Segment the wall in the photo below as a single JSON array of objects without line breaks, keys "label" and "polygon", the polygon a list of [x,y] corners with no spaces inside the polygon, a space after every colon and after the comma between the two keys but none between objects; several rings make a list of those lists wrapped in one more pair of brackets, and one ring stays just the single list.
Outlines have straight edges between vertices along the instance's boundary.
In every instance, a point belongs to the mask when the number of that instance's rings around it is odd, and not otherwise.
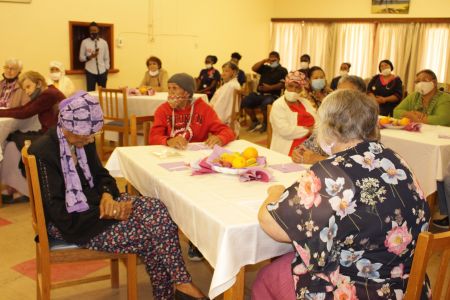
[{"label": "wall", "polygon": [[[146,69],[145,61],[148,56],[155,55],[162,59],[164,67],[172,74],[178,72],[185,72],[196,75],[202,67],[206,54],[213,54],[219,57],[218,67],[228,60],[231,52],[238,51],[243,55],[240,67],[249,72],[252,64],[268,55],[270,20],[274,5],[274,0],[230,0],[226,1],[212,0],[135,0],[131,1],[109,0],[98,0],[94,1],[84,0],[71,1],[49,0],[32,0],[32,4],[23,4],[0,2],[0,11],[2,15],[0,22],[0,64],[8,57],[19,57],[24,63],[24,70],[32,69],[47,74],[49,60],[60,60],[69,68],[69,54],[68,21],[94,21],[115,24],[115,37],[123,39],[123,48],[115,47],[115,67],[121,69],[119,73],[110,75],[108,85],[112,87],[123,86],[138,86]],[[85,88],[84,75],[71,75],[77,88]]]},{"label": "wall", "polygon": [[406,17],[410,18],[433,17],[450,17],[450,0],[411,0],[409,14],[396,15],[394,14],[371,14],[371,0],[276,0],[276,4],[273,16],[275,18],[402,18]]}]

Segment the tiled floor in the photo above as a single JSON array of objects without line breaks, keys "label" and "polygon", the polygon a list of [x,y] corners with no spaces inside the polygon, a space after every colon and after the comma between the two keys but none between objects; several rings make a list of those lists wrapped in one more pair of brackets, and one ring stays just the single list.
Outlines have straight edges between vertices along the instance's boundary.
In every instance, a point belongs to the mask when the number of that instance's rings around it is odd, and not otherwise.
[{"label": "tiled floor", "polygon": [[[11,205],[6,205],[0,208],[0,300],[28,300],[35,299],[35,282],[30,275],[33,274],[35,251],[28,203],[22,203]],[[70,300],[89,299],[126,299],[126,271],[121,266],[121,284],[119,289],[111,289],[109,283],[106,281],[59,289],[52,292],[52,299]],[[210,283],[213,269],[205,262],[189,262],[186,257],[187,242],[185,238],[181,236],[181,242],[187,266],[193,277],[194,282],[206,293]],[[80,276],[87,274],[105,274],[108,270],[106,262],[101,262],[82,267],[74,265],[60,267],[54,272],[57,279],[76,273]],[[143,265],[138,265],[138,289],[139,299],[152,299],[150,283]],[[268,262],[264,262],[257,265],[248,267],[246,274],[246,299],[250,299],[249,294],[251,286],[258,269]],[[267,135],[256,132],[250,133],[242,130],[241,137],[256,143],[264,145]],[[428,272],[433,281],[436,276],[437,269],[436,256],[430,264]]]}]

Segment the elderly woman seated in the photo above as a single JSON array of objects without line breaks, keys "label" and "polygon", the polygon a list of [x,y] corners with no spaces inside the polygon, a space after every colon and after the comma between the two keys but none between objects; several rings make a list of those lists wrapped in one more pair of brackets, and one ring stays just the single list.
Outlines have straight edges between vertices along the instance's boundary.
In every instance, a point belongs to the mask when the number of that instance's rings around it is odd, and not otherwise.
[{"label": "elderly woman seated", "polygon": [[[19,119],[27,119],[37,115],[41,126],[40,131],[33,131],[23,132],[18,130],[12,133],[8,136],[8,140],[14,142],[16,146],[9,143],[5,146],[4,157],[0,174],[3,182],[11,187],[8,194],[4,199],[6,203],[15,201],[14,199],[26,200],[22,194],[27,195],[28,191],[25,179],[21,175],[18,166],[20,159],[20,149],[22,149],[25,140],[33,140],[38,138],[50,128],[56,125],[57,121],[57,104],[66,97],[57,89],[53,85],[47,86],[45,79],[39,72],[29,71],[21,75],[19,82],[30,101],[23,105],[12,108],[4,109],[0,110],[0,117],[7,117]],[[14,189],[19,191],[21,193],[14,193]]]},{"label": "elderly woman seated", "polygon": [[137,253],[143,260],[151,279],[155,299],[199,299],[205,299],[202,293],[192,284],[190,276],[184,265],[179,244],[177,227],[173,222],[164,204],[158,199],[140,196],[135,197],[124,194],[120,195],[114,179],[102,165],[96,153],[94,136],[101,131],[103,124],[103,115],[98,101],[85,92],[79,92],[61,103],[57,127],[47,131],[45,135],[30,146],[30,153],[36,156],[42,192],[42,199],[50,236],[94,250],[119,253]]},{"label": "elderly woman seated", "polygon": [[310,101],[300,96],[300,94],[308,83],[305,74],[298,71],[288,73],[285,80],[285,93],[273,103],[270,115],[270,119],[273,130],[270,149],[288,155],[292,155],[293,150],[303,143],[308,138],[311,133],[315,123],[315,116],[316,112]]},{"label": "elderly woman seated", "polygon": [[[312,164],[324,159],[328,156],[326,153],[324,153],[317,141],[317,136],[314,132],[304,143],[294,149],[292,153],[292,160],[297,163],[301,163]],[[338,83],[337,88],[338,90],[346,89],[357,90],[364,93],[366,92],[366,85],[364,81],[361,77],[352,75],[348,76],[342,76]]]},{"label": "elderly woman seated", "polygon": [[145,73],[141,83],[139,87],[144,87],[148,89],[152,89],[157,92],[167,92],[168,88],[167,86],[168,74],[166,70],[162,68],[162,62],[157,56],[152,56],[147,59],[146,64],[148,70]]},{"label": "elderly woman seated", "polygon": [[25,92],[19,85],[19,75],[22,70],[22,63],[20,60],[13,58],[5,60],[3,78],[0,82],[0,109],[8,108],[12,108],[26,104],[30,100],[28,95]]},{"label": "elderly woman seated", "polygon": [[49,78],[47,79],[47,83],[48,85],[52,85],[58,89],[67,97],[74,93],[75,92],[75,88],[73,83],[71,79],[65,74],[65,69],[62,63],[58,61],[51,61],[49,65],[50,69]]},{"label": "elderly woman seated", "polygon": [[[323,150],[332,157],[315,164],[309,169],[299,172],[299,180],[286,189],[282,184],[268,188],[268,196],[259,211],[260,224],[264,231],[277,241],[292,243],[294,251],[277,260],[260,271],[252,289],[254,299],[402,299],[407,284],[417,238],[420,232],[427,230],[430,214],[428,205],[416,179],[406,163],[392,150],[379,143],[378,116],[379,109],[376,101],[359,91],[343,90],[330,94],[321,105],[318,111],[318,140]],[[429,284],[425,283],[422,299],[429,293]]]},{"label": "elderly woman seated", "polygon": [[[230,126],[231,124],[231,117],[234,112],[233,111],[234,91],[242,89],[238,81],[237,77],[239,69],[237,65],[231,62],[226,62],[222,67],[222,74],[223,84],[215,93],[210,102],[211,107],[213,108],[222,122]],[[235,128],[239,128],[239,126],[235,126]],[[240,132],[234,132],[238,134]]]},{"label": "elderly woman seated", "polygon": [[416,74],[415,87],[415,92],[408,95],[394,110],[394,118],[401,118],[406,117],[415,122],[435,125],[450,126],[450,94],[437,90],[437,77],[433,71],[426,69]]}]

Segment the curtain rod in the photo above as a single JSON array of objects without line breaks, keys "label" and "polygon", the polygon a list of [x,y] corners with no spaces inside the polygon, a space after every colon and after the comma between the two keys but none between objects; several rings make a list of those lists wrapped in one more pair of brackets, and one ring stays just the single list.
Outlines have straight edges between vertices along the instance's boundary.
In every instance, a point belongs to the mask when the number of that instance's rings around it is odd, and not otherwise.
[{"label": "curtain rod", "polygon": [[277,23],[286,22],[314,22],[331,23],[354,22],[361,22],[368,23],[366,22],[375,23],[450,23],[450,18],[271,18],[271,22]]}]

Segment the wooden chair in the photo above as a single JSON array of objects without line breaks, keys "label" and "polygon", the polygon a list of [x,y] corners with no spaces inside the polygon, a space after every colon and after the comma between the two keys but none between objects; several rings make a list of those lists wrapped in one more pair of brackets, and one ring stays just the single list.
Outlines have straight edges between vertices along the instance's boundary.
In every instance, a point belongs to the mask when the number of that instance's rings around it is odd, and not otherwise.
[{"label": "wooden chair", "polygon": [[273,129],[270,120],[270,115],[272,107],[272,105],[267,105],[267,148],[270,148],[271,144]]},{"label": "wooden chair", "polygon": [[450,299],[450,285],[443,287],[450,262],[450,231],[433,234],[429,232],[424,232],[420,233],[415,250],[413,262],[409,277],[407,289],[405,295],[405,300],[416,300],[420,299],[424,279],[428,262],[433,252],[438,252],[442,251],[441,256],[441,261],[437,275],[437,279],[432,290],[433,299]]},{"label": "wooden chair", "polygon": [[[239,120],[241,112],[242,91],[240,90],[235,90],[233,96],[233,100],[232,111],[230,121],[230,126],[232,130],[236,133],[239,129]],[[236,138],[237,140],[238,138],[238,134]]]},{"label": "wooden chair", "polygon": [[130,145],[132,146],[136,146],[138,145],[137,140],[138,135],[143,135],[144,143],[144,145],[148,145],[149,136],[149,132],[152,124],[154,121],[154,116],[141,116],[137,117],[134,114],[130,116]]},{"label": "wooden chair", "polygon": [[[119,133],[119,146],[127,146],[129,143],[130,127],[127,102],[127,95],[126,88],[116,89],[110,89],[99,87],[99,101],[103,111],[104,121],[103,131],[111,131]],[[104,132],[100,136],[98,148],[100,158],[103,162],[106,158],[105,153],[113,152],[114,147],[106,146],[105,141]]]},{"label": "wooden chair", "polygon": [[[38,174],[35,155],[28,155],[28,149],[30,144],[28,141],[22,150],[22,158],[25,166],[28,185],[32,219],[32,226],[36,235],[36,275],[37,299],[42,300],[50,299],[50,291],[53,289],[101,280],[111,280],[111,287],[118,288],[119,284],[118,263],[119,259],[123,260],[127,269],[127,294],[129,300],[137,299],[137,258],[136,254],[119,254],[103,252],[80,248],[78,246],[68,244],[63,241],[54,241],[48,238]],[[55,283],[51,283],[51,266],[56,263],[79,262],[98,260],[104,260],[109,259],[111,263],[110,270],[110,274],[96,276],[74,280]]]}]

